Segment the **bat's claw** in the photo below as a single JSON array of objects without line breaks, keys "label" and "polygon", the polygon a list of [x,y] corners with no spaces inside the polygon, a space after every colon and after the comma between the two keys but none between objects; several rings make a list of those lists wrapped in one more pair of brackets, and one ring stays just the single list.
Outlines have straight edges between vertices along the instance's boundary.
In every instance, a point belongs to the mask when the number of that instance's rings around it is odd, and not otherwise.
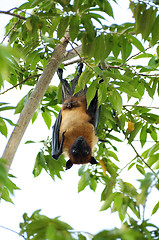
[{"label": "bat's claw", "polygon": [[69,159],[66,163],[66,170],[70,169],[73,165],[72,161]]},{"label": "bat's claw", "polygon": [[92,156],[90,160],[90,163],[93,164],[97,164],[98,163],[94,157]]}]

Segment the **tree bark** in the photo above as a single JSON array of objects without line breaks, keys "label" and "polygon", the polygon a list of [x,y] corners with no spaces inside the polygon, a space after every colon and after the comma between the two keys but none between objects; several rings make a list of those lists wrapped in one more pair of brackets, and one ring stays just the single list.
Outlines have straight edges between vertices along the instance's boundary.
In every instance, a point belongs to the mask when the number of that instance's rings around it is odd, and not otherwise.
[{"label": "tree bark", "polygon": [[[35,88],[23,109],[20,116],[16,126],[13,131],[7,144],[3,154],[2,157],[6,162],[6,168],[7,172],[8,172],[12,163],[15,154],[23,136],[28,125],[33,116],[33,115],[44,95],[56,71],[60,64],[64,59],[66,54],[66,48],[69,41],[69,33],[70,32],[66,31],[65,36],[62,38],[60,43],[56,45],[56,46],[52,55],[48,63],[45,68],[43,73],[40,78]],[[1,191],[0,193],[0,199],[1,197]]]}]

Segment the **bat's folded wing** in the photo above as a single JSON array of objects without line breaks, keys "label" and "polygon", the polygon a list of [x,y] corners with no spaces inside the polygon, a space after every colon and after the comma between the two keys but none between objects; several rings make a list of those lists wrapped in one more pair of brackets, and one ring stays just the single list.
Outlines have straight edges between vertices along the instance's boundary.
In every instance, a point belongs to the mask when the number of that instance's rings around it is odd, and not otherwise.
[{"label": "bat's folded wing", "polygon": [[53,128],[52,137],[52,156],[54,159],[58,159],[61,154],[62,154],[62,150],[64,138],[64,132],[63,134],[61,143],[59,143],[59,133],[62,116],[61,115],[61,111],[60,111],[55,122],[55,125],[54,123],[52,130]]}]

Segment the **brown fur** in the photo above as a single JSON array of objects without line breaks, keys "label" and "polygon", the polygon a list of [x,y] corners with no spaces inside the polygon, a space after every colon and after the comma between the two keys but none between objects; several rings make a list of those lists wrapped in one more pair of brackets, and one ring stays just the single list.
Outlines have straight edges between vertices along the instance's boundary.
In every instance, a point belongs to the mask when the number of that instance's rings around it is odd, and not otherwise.
[{"label": "brown fur", "polygon": [[[82,159],[74,159],[73,156],[70,156],[70,149],[72,145],[79,136],[85,137],[84,138],[86,142],[87,142],[91,149],[93,148],[97,141],[97,137],[96,137],[93,124],[90,123],[91,118],[86,112],[86,97],[84,96],[78,97],[74,97],[74,96],[67,100],[63,103],[62,110],[62,119],[60,128],[59,141],[61,142],[62,137],[62,133],[65,132],[65,136],[63,146],[63,150],[70,158],[73,164],[74,163],[85,163],[89,162],[92,152],[91,151],[90,155]],[[70,108],[67,107],[67,103],[72,103],[72,107]]]}]

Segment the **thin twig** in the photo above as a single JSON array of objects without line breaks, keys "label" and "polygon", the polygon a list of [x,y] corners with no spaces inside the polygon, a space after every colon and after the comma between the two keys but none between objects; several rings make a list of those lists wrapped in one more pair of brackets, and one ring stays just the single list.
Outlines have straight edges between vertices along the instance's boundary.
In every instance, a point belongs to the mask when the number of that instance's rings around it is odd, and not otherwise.
[{"label": "thin twig", "polygon": [[87,58],[81,57],[83,58],[79,58],[75,60],[67,62],[68,63],[63,63],[64,67],[65,66],[71,65],[76,63],[85,62],[83,61]]},{"label": "thin twig", "polygon": [[27,19],[23,16],[13,13],[12,13],[9,11],[4,11],[0,10],[0,15],[1,13],[4,14],[10,15],[16,17],[20,19],[26,20]]},{"label": "thin twig", "polygon": [[16,26],[21,20],[20,18],[8,32],[4,37],[1,43],[2,44],[6,38],[7,37],[8,37],[12,30],[14,30]]},{"label": "thin twig", "polygon": [[150,169],[158,180],[159,180],[158,176],[157,175],[154,170],[150,167],[148,163],[146,162],[145,161],[142,156],[138,153],[136,149],[131,142],[130,145],[132,147],[136,154],[138,158],[140,158],[145,165]]},{"label": "thin twig", "polygon": [[24,237],[22,238],[27,239],[22,235],[21,235],[17,232],[13,230],[6,227],[0,225],[0,228],[2,228],[6,230],[10,231],[16,234],[20,237]]},{"label": "thin twig", "polygon": [[37,75],[30,76],[25,79],[17,84],[13,86],[12,87],[5,90],[4,92],[0,93],[0,95],[1,95],[9,91],[9,90],[13,90],[12,89],[17,87],[18,86],[22,84],[28,80],[32,78],[38,77],[42,75],[40,74],[35,74]]},{"label": "thin twig", "polygon": [[118,175],[128,166],[137,158],[135,156],[131,161],[126,164],[123,168],[121,168],[118,174]]},{"label": "thin twig", "polygon": [[[157,179],[159,182],[159,180],[158,176],[155,172],[143,158],[138,152],[132,143],[129,143],[129,144],[133,149],[136,154],[136,157],[140,158],[143,163],[148,167]],[[122,132],[127,140],[129,141],[129,138],[125,136],[125,134],[124,129]],[[117,116],[116,116],[117,118],[119,117]]]},{"label": "thin twig", "polygon": [[124,108],[128,111],[126,108],[127,107],[134,107],[147,108],[155,109],[159,109],[159,107],[151,107],[147,106],[135,105],[131,105],[127,104],[129,105],[123,105],[123,109]]},{"label": "thin twig", "polygon": [[74,48],[72,43],[69,41],[70,46],[71,44],[72,49],[74,49],[74,50],[79,57],[80,57],[81,61],[83,61],[88,67],[92,69],[93,72],[95,70],[84,60],[76,49],[77,48]]},{"label": "thin twig", "polygon": [[[129,57],[126,61],[127,62],[133,58],[139,55],[140,53],[141,55],[141,51]],[[144,50],[146,51],[150,49],[151,48],[153,47],[148,47]]]}]

